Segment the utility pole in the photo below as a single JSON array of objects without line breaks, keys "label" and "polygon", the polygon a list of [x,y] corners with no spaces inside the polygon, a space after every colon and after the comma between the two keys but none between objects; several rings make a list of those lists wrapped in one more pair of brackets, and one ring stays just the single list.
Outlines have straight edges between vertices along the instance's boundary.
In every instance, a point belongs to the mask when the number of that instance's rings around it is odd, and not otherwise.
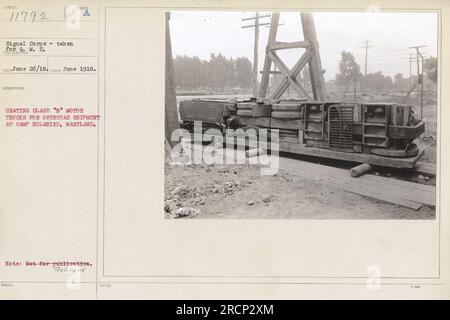
[{"label": "utility pole", "polygon": [[365,48],[365,69],[364,76],[368,75],[367,74],[368,57],[368,48],[370,48],[374,46],[369,46],[369,40],[367,39],[366,38],[365,45],[359,48]]},{"label": "utility pole", "polygon": [[240,21],[244,21],[255,20],[255,24],[253,25],[248,25],[240,27],[242,28],[254,28],[254,47],[253,70],[253,96],[257,97],[258,89],[258,60],[259,38],[259,27],[261,26],[270,25],[270,23],[260,23],[260,18],[264,18],[272,16],[270,15],[262,15],[261,17],[257,11],[254,17],[245,18]]},{"label": "utility pole", "polygon": [[[407,99],[412,91],[414,91],[415,88],[419,83],[421,87],[421,92],[420,113],[420,117],[422,121],[423,115],[423,92],[424,88],[423,77],[423,71],[424,57],[420,51],[420,48],[427,47],[424,45],[417,45],[419,46],[413,46],[408,48],[410,49],[414,49],[416,52],[416,58],[415,60],[417,64],[417,80],[404,98],[403,103],[406,102]],[[412,54],[411,56],[411,62],[412,60]]]},{"label": "utility pole", "polygon": [[409,55],[409,82],[411,86],[412,74],[412,67],[413,55],[411,52]]}]

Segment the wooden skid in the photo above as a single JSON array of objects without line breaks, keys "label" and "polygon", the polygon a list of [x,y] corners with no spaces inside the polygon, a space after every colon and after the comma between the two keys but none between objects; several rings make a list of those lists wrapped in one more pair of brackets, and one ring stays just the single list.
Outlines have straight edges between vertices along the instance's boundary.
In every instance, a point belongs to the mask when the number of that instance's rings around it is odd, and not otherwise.
[{"label": "wooden skid", "polygon": [[[390,158],[369,154],[365,154],[337,151],[315,147],[308,147],[303,144],[284,141],[279,141],[279,151],[300,154],[319,157],[341,160],[362,163],[366,163],[380,166],[398,168],[407,168],[412,169],[420,158],[423,156],[424,152],[422,149],[417,156],[409,158]],[[255,119],[263,119],[259,121],[267,121],[268,118],[254,118]],[[247,121],[253,118],[250,118],[246,118]],[[270,149],[270,142],[267,148]]]},{"label": "wooden skid", "polygon": [[409,158],[390,158],[369,154],[363,154],[348,152],[335,151],[327,149],[308,147],[301,144],[296,144],[280,142],[280,151],[288,152],[334,159],[363,163],[367,163],[380,166],[400,168],[413,168],[418,160],[423,156],[424,152],[422,149],[417,156]]}]

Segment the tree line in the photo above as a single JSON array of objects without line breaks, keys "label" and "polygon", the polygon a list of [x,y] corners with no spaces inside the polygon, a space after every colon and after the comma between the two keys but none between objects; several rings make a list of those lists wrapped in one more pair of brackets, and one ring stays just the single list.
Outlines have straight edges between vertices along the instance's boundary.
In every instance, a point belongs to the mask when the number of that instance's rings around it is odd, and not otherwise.
[{"label": "tree line", "polygon": [[[216,55],[212,53],[209,60],[203,60],[195,56],[177,55],[174,60],[175,82],[178,90],[200,90],[217,92],[232,91],[243,91],[250,90],[253,86],[252,62],[247,57],[227,58],[220,53]],[[408,91],[416,80],[417,76],[413,76],[406,78],[400,73],[396,74],[394,79],[387,75],[383,75],[381,71],[370,73],[364,76],[358,63],[356,63],[354,55],[350,52],[342,51],[339,63],[339,72],[335,77],[334,81],[327,82],[328,90],[354,91],[363,92],[369,91],[380,92],[394,90],[403,92]],[[437,81],[437,57],[430,57],[424,61],[423,71],[425,76],[429,81],[424,82],[426,87],[432,87]],[[307,90],[312,88],[307,67],[296,77]],[[275,87],[282,80],[283,76],[274,74],[270,78],[270,87]]]},{"label": "tree line", "polygon": [[[341,55],[341,59],[339,63],[339,73],[336,74],[335,81],[337,87],[342,90],[347,91],[356,91],[357,87],[361,91],[376,91],[376,92],[392,90],[402,91],[407,91],[417,79],[417,76],[412,76],[409,78],[404,78],[401,73],[396,74],[393,80],[390,76],[384,75],[379,71],[363,75],[360,70],[360,66],[356,63],[354,55],[350,52],[342,51]],[[431,81],[431,83],[436,84],[437,80],[437,57],[429,57],[424,62],[423,69],[424,77]],[[428,82],[428,86],[430,86],[430,81]],[[424,82],[425,86],[427,82]]]},{"label": "tree line", "polygon": [[212,53],[209,60],[203,60],[195,56],[191,57],[184,55],[177,55],[173,61],[175,76],[175,83],[178,89],[182,89],[189,90],[193,89],[197,90],[201,89],[203,90],[222,91],[238,87],[242,89],[251,89],[253,84],[252,63],[247,57],[239,57],[235,59],[231,58],[227,58],[221,54],[216,55]]}]

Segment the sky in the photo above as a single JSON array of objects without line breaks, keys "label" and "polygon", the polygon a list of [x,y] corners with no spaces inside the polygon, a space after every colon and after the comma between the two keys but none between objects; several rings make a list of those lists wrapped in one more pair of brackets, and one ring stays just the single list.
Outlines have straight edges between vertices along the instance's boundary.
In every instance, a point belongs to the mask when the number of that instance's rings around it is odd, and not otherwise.
[{"label": "sky", "polygon": [[[379,71],[392,77],[401,72],[405,77],[409,76],[410,68],[409,55],[416,52],[410,46],[425,45],[421,50],[425,57],[437,55],[438,17],[437,13],[401,13],[381,12],[376,10],[365,12],[314,12],[313,14],[325,80],[334,79],[338,69],[340,54],[343,50],[352,52],[363,73],[364,69],[365,51],[364,47],[366,38],[369,42],[368,57],[367,72],[371,73]],[[234,58],[244,56],[253,61],[254,28],[241,28],[253,22],[240,20],[254,16],[255,12],[223,11],[172,11],[170,21],[173,56],[181,55],[196,56],[207,61],[211,53],[221,53],[225,56]],[[277,41],[294,41],[303,40],[299,12],[281,12],[277,37]],[[278,50],[281,59],[291,68],[302,55],[302,49]],[[259,70],[262,70],[269,30],[268,26],[261,26],[259,38]],[[259,23],[270,22],[270,18],[262,18]],[[412,74],[415,74],[416,67],[413,61]],[[261,16],[271,12],[260,12]]]}]

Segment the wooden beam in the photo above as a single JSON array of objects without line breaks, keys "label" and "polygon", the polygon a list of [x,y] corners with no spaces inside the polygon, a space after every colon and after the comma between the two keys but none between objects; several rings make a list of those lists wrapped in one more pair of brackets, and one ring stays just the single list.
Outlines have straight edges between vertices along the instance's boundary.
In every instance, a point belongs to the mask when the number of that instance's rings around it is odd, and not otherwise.
[{"label": "wooden beam", "polygon": [[310,42],[308,41],[298,41],[294,42],[274,42],[272,45],[268,46],[268,49],[271,50],[279,50],[295,48],[307,48],[311,46]]},{"label": "wooden beam", "polygon": [[269,49],[268,54],[274,63],[280,70],[285,76],[289,83],[299,94],[304,96],[308,98],[309,99],[310,97],[306,90],[304,89],[296,79],[291,76],[291,72],[290,71],[287,67],[281,60],[274,51],[270,50]]},{"label": "wooden beam", "polygon": [[[272,74],[281,74],[281,72],[277,70],[273,70],[268,73]],[[262,72],[264,71],[260,71],[260,74],[264,73]]]},{"label": "wooden beam", "polygon": [[[297,77],[297,76],[307,63],[313,53],[313,49],[307,49],[306,51],[299,60],[294,66],[291,71],[291,76],[293,77]],[[289,85],[289,81],[287,79],[283,79],[282,81],[272,95],[272,98],[277,99],[286,91]]]},{"label": "wooden beam", "polygon": [[243,29],[246,28],[249,28],[261,26],[270,25],[270,23],[259,23],[256,25],[248,25],[240,27]]},{"label": "wooden beam", "polygon": [[281,151],[288,152],[307,155],[343,160],[362,163],[367,163],[380,166],[400,168],[413,168],[418,160],[423,156],[424,153],[423,149],[417,156],[410,158],[389,158],[370,154],[342,152],[326,149],[308,147],[301,144],[287,144],[280,140],[279,149]]},{"label": "wooden beam", "polygon": [[362,188],[359,186],[348,186],[344,188],[345,191],[357,194],[374,199],[383,201],[415,210],[419,210],[418,209],[423,206],[420,203],[400,198],[391,193],[388,193],[381,188],[372,188],[365,186]]},{"label": "wooden beam", "polygon": [[[436,203],[436,190],[434,186],[422,185],[422,184],[399,180],[393,178],[386,184],[385,178],[372,175],[366,175],[358,178],[358,186],[364,185],[364,188],[370,188],[382,190],[387,193],[399,198],[424,204],[429,206],[434,207]],[[352,183],[348,184],[352,186]]]},{"label": "wooden beam", "polygon": [[[259,97],[261,98],[265,98],[267,94],[268,87],[270,78],[270,72],[272,61],[267,53],[268,51],[266,48],[266,54],[264,64],[263,71],[260,88]],[[268,40],[268,46],[272,45],[275,41],[279,22],[279,18],[280,14],[278,13],[273,13],[272,15],[270,28]]]},{"label": "wooden beam", "polygon": [[317,39],[314,23],[313,17],[312,13],[301,13],[301,18],[302,26],[303,30],[304,40],[309,41],[315,49],[315,53],[309,61],[309,68],[311,81],[314,100],[325,101],[327,96],[325,83],[323,75],[321,61],[319,51],[319,45]]},{"label": "wooden beam", "polygon": [[[306,51],[299,60],[294,66],[290,72],[290,76],[295,79],[297,76],[307,63],[310,58],[313,54],[313,50],[311,49],[307,49]],[[286,77],[273,92],[271,97],[274,99],[278,99],[287,89],[290,83],[288,79]],[[306,97],[311,100],[311,97],[306,92]]]}]

